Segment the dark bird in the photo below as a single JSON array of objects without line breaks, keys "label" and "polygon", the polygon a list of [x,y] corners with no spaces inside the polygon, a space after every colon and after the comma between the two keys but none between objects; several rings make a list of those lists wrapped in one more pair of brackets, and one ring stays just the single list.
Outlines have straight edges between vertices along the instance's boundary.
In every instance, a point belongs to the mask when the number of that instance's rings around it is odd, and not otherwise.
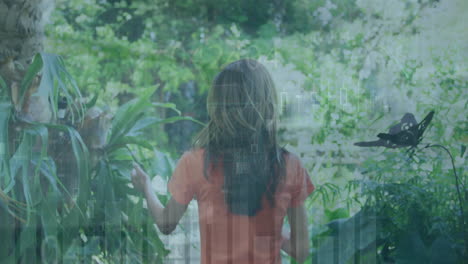
[{"label": "dark bird", "polygon": [[381,146],[389,148],[415,147],[421,142],[423,134],[433,117],[435,111],[430,111],[422,121],[418,124],[413,114],[407,113],[403,116],[400,122],[390,128],[388,133],[380,133],[376,136],[380,139],[375,141],[361,142],[357,142],[353,144],[361,147],[370,147]]}]

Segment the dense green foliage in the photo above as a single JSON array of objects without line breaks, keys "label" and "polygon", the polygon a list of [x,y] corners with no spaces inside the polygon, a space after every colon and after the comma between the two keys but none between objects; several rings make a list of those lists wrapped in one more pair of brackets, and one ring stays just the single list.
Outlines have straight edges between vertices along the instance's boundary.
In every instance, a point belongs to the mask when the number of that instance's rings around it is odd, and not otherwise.
[{"label": "dense green foliage", "polygon": [[[1,139],[2,153],[7,154],[1,158],[2,187],[0,204],[5,211],[1,213],[2,221],[2,236],[14,238],[0,251],[2,263],[14,263],[19,260],[29,263],[50,262],[62,261],[67,262],[91,262],[95,257],[104,259],[109,263],[119,262],[124,255],[125,260],[133,263],[146,262],[151,263],[160,262],[168,252],[159,238],[147,211],[142,205],[142,199],[131,199],[138,196],[137,192],[129,186],[129,176],[132,165],[132,155],[131,145],[154,151],[148,139],[142,138],[142,130],[155,125],[185,120],[197,121],[189,117],[178,116],[165,119],[155,118],[154,109],[167,108],[177,111],[172,104],[162,104],[149,101],[150,95],[154,93],[154,87],[143,91],[141,96],[120,106],[112,120],[112,125],[107,137],[105,147],[89,150],[92,144],[86,145],[78,131],[81,127],[63,123],[63,119],[55,123],[40,123],[23,120],[14,109],[11,103],[3,102],[0,122],[4,128]],[[74,83],[58,56],[42,53],[30,67],[30,71],[42,71],[43,76],[47,76],[49,68],[65,74],[51,74],[51,79],[42,77],[41,84],[45,94],[55,95],[59,86],[63,94],[69,94],[76,86],[64,85]],[[169,176],[173,166],[171,160],[164,154],[157,152],[158,156],[153,161],[158,168],[158,174]],[[8,138],[9,128],[15,125],[14,119],[24,124],[20,134]],[[23,82],[28,83],[34,75],[28,74]],[[11,149],[15,152],[10,156],[7,152]],[[79,107],[78,112],[82,112],[84,105]],[[59,155],[65,155],[65,159],[61,159]],[[72,152],[68,156],[63,152]],[[79,93],[74,96],[80,97]]]},{"label": "dense green foliage", "polygon": [[[212,80],[222,66],[236,59],[247,57],[256,58],[270,70],[280,95],[281,119],[280,138],[289,150],[300,155],[317,188],[308,203],[313,263],[433,263],[462,263],[467,256],[468,198],[466,165],[468,82],[466,75],[468,69],[467,36],[463,18],[468,10],[466,1],[399,0],[241,1],[175,0],[139,1],[58,1],[47,31],[46,50],[64,56],[69,74],[61,78],[77,80],[62,86],[52,79],[48,86],[63,92],[70,91],[69,102],[81,97],[76,109],[86,109],[85,103],[97,98],[96,105],[115,115],[106,143],[97,160],[82,141],[75,126],[68,124],[32,124],[23,130],[16,147],[9,147],[7,128],[14,116],[14,110],[6,98],[1,100],[0,139],[2,150],[0,189],[0,216],[11,215],[28,221],[21,233],[15,237],[17,257],[28,261],[38,257],[36,246],[43,245],[49,257],[113,262],[123,258],[132,263],[160,263],[168,252],[161,241],[141,200],[129,186],[128,177],[132,159],[139,160],[152,175],[159,174],[167,181],[180,151],[187,149],[190,137],[202,127],[185,116],[206,121],[205,96]],[[360,148],[353,146],[354,142],[373,139],[408,112],[414,113],[419,122],[431,109],[436,113],[417,152],[410,158],[404,149]],[[71,165],[78,170],[79,185],[76,192],[60,176],[63,172],[50,156],[45,141],[57,145],[59,131],[69,148]],[[453,156],[462,192],[458,195],[450,158],[441,148],[424,148],[428,143],[445,145]],[[0,249],[0,256],[8,255],[9,247]],[[51,98],[56,110],[57,96],[51,92]],[[1,232],[14,232],[5,223]],[[49,61],[49,67],[63,67]]]}]

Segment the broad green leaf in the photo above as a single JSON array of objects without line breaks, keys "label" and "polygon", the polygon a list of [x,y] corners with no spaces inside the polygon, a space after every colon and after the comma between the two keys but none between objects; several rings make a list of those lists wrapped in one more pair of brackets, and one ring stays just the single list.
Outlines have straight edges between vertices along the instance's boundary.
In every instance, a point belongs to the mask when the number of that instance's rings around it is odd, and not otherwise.
[{"label": "broad green leaf", "polygon": [[48,236],[49,238],[56,237],[58,230],[58,226],[59,222],[57,218],[57,208],[59,204],[60,199],[58,191],[52,190],[46,194],[45,198],[42,202],[40,206],[40,214],[42,227],[44,231],[46,239]]},{"label": "broad green leaf", "polygon": [[123,162],[128,161],[130,164],[132,160],[132,153],[130,153],[130,149],[127,147],[119,147],[114,150],[114,149],[107,151],[108,157],[110,162],[114,164],[115,163]]},{"label": "broad green leaf", "polygon": [[154,117],[145,117],[136,121],[136,122],[134,125],[127,134],[129,136],[138,136],[141,131],[142,130],[155,124],[158,124],[161,120],[160,118]]},{"label": "broad green leaf", "polygon": [[180,116],[181,114],[181,112],[177,109],[175,104],[171,103],[163,103],[153,102],[152,105],[156,107],[168,108],[174,111]]},{"label": "broad green leaf", "polygon": [[6,103],[2,102],[0,105],[0,189],[2,189],[6,186],[12,181],[15,181],[11,177],[10,171],[10,167],[8,162],[9,156],[9,148],[10,142],[8,142],[8,125],[11,114],[12,105],[10,103]]},{"label": "broad green leaf", "polygon": [[368,212],[360,211],[349,219],[340,219],[332,221],[328,225],[332,232],[322,241],[320,241],[314,256],[314,262],[318,261],[318,263],[336,263],[334,259],[338,259],[338,263],[346,263],[358,252],[366,248],[377,241],[376,224],[376,217],[371,215]]},{"label": "broad green leaf", "polygon": [[179,121],[185,120],[192,121],[202,126],[206,125],[202,122],[189,116],[173,116],[175,117],[171,117],[164,119],[162,119],[157,122],[157,124],[174,123],[174,122]]},{"label": "broad green leaf", "polygon": [[7,192],[15,185],[16,181],[12,180],[17,177],[21,177],[22,190],[22,194],[26,202],[27,206],[27,218],[29,222],[29,220],[33,206],[34,206],[32,196],[31,182],[33,181],[35,177],[32,173],[34,171],[31,166],[32,150],[33,138],[31,134],[25,132],[19,145],[16,151],[13,155],[10,160],[11,176],[11,180],[10,185],[6,188],[5,192]]},{"label": "broad green leaf", "polygon": [[[47,179],[54,192],[59,192],[58,186],[56,185],[60,185],[63,186],[63,185],[57,177],[56,173],[56,169],[54,161],[49,157],[46,157],[40,164],[39,163],[41,175],[42,175]],[[38,166],[37,162],[33,162],[33,165]]]},{"label": "broad green leaf", "polygon": [[11,96],[11,91],[8,87],[5,81],[0,74],[0,90],[2,90],[7,91],[6,95],[2,97],[0,97],[0,101],[3,102],[7,102],[11,101],[11,99],[7,97]]},{"label": "broad green leaf", "polygon": [[29,66],[27,71],[21,83],[20,88],[20,92],[19,96],[20,100],[20,106],[24,105],[23,104],[24,97],[26,92],[30,87],[34,79],[43,67],[43,62],[42,58],[40,54],[36,54],[32,62]]},{"label": "broad green leaf", "polygon": [[332,221],[336,219],[345,218],[349,217],[349,211],[344,208],[338,208],[334,210],[325,209],[325,215],[327,216],[327,220],[330,221]]},{"label": "broad green leaf", "polygon": [[[41,149],[40,153],[37,153],[40,155],[32,155],[31,158],[32,156],[31,162],[35,165],[34,168],[34,175],[35,175],[33,184],[35,185],[33,186],[39,186],[39,177],[36,177],[36,175],[39,175],[39,171],[41,168],[43,160],[47,159],[48,158],[47,154],[48,140],[48,131],[46,127],[44,126],[34,126],[29,129],[25,131],[31,133],[31,134],[39,137],[41,145]],[[33,139],[37,141],[37,137],[33,137],[35,138]]]},{"label": "broad green leaf", "polygon": [[155,155],[155,159],[153,160],[151,165],[153,169],[153,171],[167,180],[168,180],[171,175],[174,168],[174,163],[170,157],[165,153],[156,149],[154,151]]},{"label": "broad green leaf", "polygon": [[[4,194],[2,193],[0,196],[0,208],[2,208],[5,212],[9,212],[9,208],[6,205],[6,201],[4,202],[3,198]],[[1,193],[1,189],[0,191]]]},{"label": "broad green leaf", "polygon": [[[79,181],[79,191],[78,202],[79,208],[85,208],[90,194],[89,190],[90,186],[89,181],[90,180],[89,173],[89,163],[88,165],[89,154],[86,146],[81,138],[81,137],[77,131],[67,126],[67,130],[70,136],[72,148],[77,164],[78,175],[80,176]],[[85,215],[81,212],[83,217],[85,218]]]},{"label": "broad green leaf", "polygon": [[134,136],[125,136],[121,138],[116,142],[108,149],[107,150],[109,153],[119,148],[124,147],[128,145],[137,145],[147,149],[152,150],[153,149],[152,145],[148,141],[143,138]]},{"label": "broad green leaf", "polygon": [[[57,263],[61,261],[62,259],[62,252],[61,250],[62,246],[59,241],[59,238],[55,235],[50,235],[52,236],[47,236],[42,240],[41,249],[41,254],[42,260],[41,258],[42,263]],[[57,220],[53,221],[56,222]]]},{"label": "broad green leaf", "polygon": [[144,129],[153,125],[156,125],[168,123],[173,123],[179,121],[185,120],[192,121],[201,125],[205,125],[203,123],[199,121],[188,116],[175,116],[170,118],[162,119],[154,117],[146,117],[138,120],[135,124],[130,130],[127,135],[132,136],[138,136],[140,131]]},{"label": "broad green leaf", "polygon": [[23,227],[20,234],[18,243],[20,249],[19,254],[22,255],[28,250],[31,252],[31,251],[35,251],[36,245],[37,240],[36,239],[36,227],[37,223],[34,216],[28,221],[27,225],[23,226]]},{"label": "broad green leaf", "polygon": [[1,75],[0,78],[0,88],[1,88],[5,90],[9,89],[8,88],[8,87],[5,81]]},{"label": "broad green leaf", "polygon": [[86,109],[88,109],[94,106],[95,106],[96,103],[99,96],[99,93],[96,93],[91,100],[91,101],[86,104]]},{"label": "broad green leaf", "polygon": [[63,94],[72,110],[72,121],[75,122],[75,113],[78,113],[81,119],[84,115],[84,107],[80,100],[73,100],[76,98],[81,99],[81,93],[75,81],[66,69],[63,59],[58,55],[46,53],[40,53],[40,55],[36,55],[35,60],[28,70],[29,73],[23,81],[25,89],[29,88],[30,83],[39,70],[38,69],[42,68],[42,74],[40,83],[36,93],[40,96],[43,96],[48,98],[52,108],[53,117],[57,117],[59,95]]},{"label": "broad green leaf", "polygon": [[[76,161],[79,178],[78,208],[77,209],[85,221],[84,215],[85,216],[81,208],[85,208],[88,199],[90,194],[89,189],[89,183],[90,179],[89,174],[89,154],[88,150],[79,133],[73,128],[68,126],[56,124],[39,124],[34,122],[30,122],[31,124],[36,125],[43,125],[48,128],[55,129],[68,133],[72,149],[73,154]],[[62,185],[59,181],[58,183]]]},{"label": "broad green leaf", "polygon": [[155,87],[151,87],[151,89],[147,89],[140,97],[128,102],[119,108],[112,122],[112,128],[109,141],[109,145],[113,144],[121,137],[127,134],[131,130],[134,125],[139,119],[139,117],[143,115],[145,109],[152,105],[149,102],[149,98],[154,91]]}]

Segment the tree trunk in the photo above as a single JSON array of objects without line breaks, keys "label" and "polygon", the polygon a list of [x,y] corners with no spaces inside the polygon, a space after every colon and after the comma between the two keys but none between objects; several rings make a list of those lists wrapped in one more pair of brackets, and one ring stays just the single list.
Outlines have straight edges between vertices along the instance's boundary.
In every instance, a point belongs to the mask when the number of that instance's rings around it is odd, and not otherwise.
[{"label": "tree trunk", "polygon": [[35,55],[43,50],[44,30],[44,26],[53,8],[53,0],[0,0],[0,75],[6,82],[9,91],[3,91],[3,94],[9,94],[13,104],[15,105],[16,111],[22,113],[23,117],[31,121],[48,122],[52,119],[47,98],[33,95],[39,84],[39,78],[35,78],[24,99],[24,103],[20,105],[19,101],[20,91],[20,84],[27,68]]},{"label": "tree trunk", "polygon": [[21,80],[23,71],[29,64],[34,55],[43,50],[44,30],[44,26],[53,8],[53,0],[0,0],[0,75],[9,83],[16,81]]},{"label": "tree trunk", "polygon": [[[7,85],[7,91],[0,91],[1,95],[7,95],[15,107],[15,111],[32,121],[47,122],[52,118],[47,98],[32,95],[39,84],[40,77],[36,77],[26,93],[23,104],[19,104],[20,85],[26,71],[34,56],[43,50],[44,32],[44,26],[53,8],[53,0],[0,0],[0,75]],[[27,229],[39,230],[35,220],[25,225],[4,211],[0,215],[0,236],[7,242],[0,253],[0,258],[8,263],[12,262],[25,263],[36,263],[38,251],[36,247],[30,247],[20,257],[15,254],[17,246],[22,246],[19,237],[21,231]],[[0,128],[10,130],[8,142],[13,151],[17,148],[16,143],[22,133],[13,129],[17,126],[10,120],[8,126]],[[41,233],[35,232],[38,240]],[[41,118],[32,118],[36,116]]]}]

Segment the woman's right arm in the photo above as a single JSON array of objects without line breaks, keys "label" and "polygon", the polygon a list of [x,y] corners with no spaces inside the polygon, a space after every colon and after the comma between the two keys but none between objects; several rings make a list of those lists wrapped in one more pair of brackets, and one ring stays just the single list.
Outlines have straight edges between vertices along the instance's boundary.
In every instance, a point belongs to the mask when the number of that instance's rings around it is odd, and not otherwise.
[{"label": "woman's right arm", "polygon": [[290,207],[288,210],[288,217],[291,229],[290,238],[286,238],[283,243],[282,248],[285,252],[295,259],[299,263],[303,263],[308,258],[309,254],[309,237],[307,225],[307,213],[305,208],[303,204],[297,207]]}]

